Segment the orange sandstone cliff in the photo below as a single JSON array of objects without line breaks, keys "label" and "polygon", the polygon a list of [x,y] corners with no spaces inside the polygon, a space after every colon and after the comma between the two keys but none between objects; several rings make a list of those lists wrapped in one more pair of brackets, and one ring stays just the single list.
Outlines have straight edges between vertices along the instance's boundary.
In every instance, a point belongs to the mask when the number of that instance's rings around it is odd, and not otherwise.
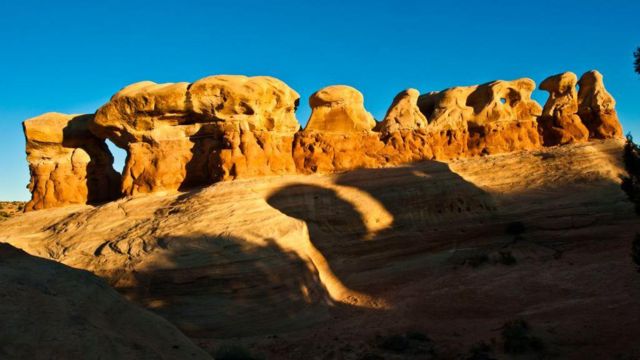
[{"label": "orange sandstone cliff", "polygon": [[[328,86],[311,95],[309,101],[312,111],[305,128],[301,131],[295,112],[300,100],[299,94],[277,78],[262,76],[252,77],[223,75],[206,77],[193,83],[158,84],[148,81],[132,84],[119,91],[93,115],[46,114],[24,122],[31,179],[29,187],[33,197],[25,209],[30,210],[76,204],[104,202],[123,196],[160,191],[174,191],[226,180],[273,175],[341,172],[358,168],[376,168],[434,159],[443,160],[524,150],[534,150],[546,146],[622,137],[622,129],[618,120],[613,97],[605,90],[601,74],[590,70],[578,81],[573,72],[555,75],[542,82],[539,88],[550,93],[544,108],[530,98],[536,82],[526,78],[509,81],[499,80],[476,86],[456,87],[420,95],[416,89],[406,89],[396,96],[382,121],[378,123],[364,107],[364,96],[356,89],[343,85]],[[112,168],[113,158],[105,143],[106,138],[128,153],[122,177]]]}]

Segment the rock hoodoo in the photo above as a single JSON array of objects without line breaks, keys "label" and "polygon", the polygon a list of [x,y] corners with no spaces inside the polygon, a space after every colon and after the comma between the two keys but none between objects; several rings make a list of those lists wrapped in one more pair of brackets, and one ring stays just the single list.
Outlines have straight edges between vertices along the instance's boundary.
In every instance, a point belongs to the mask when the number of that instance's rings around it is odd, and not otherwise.
[{"label": "rock hoodoo", "polygon": [[[263,76],[252,77],[223,75],[206,77],[193,83],[158,84],[148,81],[129,85],[118,92],[92,116],[45,115],[25,122],[28,159],[32,176],[30,187],[33,197],[27,210],[77,203],[106,201],[121,195],[180,189],[238,178],[299,173],[328,173],[363,168],[375,168],[431,159],[443,160],[521,150],[534,150],[543,146],[585,141],[592,138],[620,137],[622,132],[615,110],[615,101],[605,89],[599,72],[591,71],[582,76],[576,96],[576,77],[571,73],[555,75],[543,81],[540,88],[551,93],[544,109],[530,97],[535,85],[533,80],[525,78],[509,81],[500,80],[474,86],[456,87],[420,95],[416,89],[408,89],[396,95],[382,122],[377,123],[364,106],[364,97],[357,89],[343,85],[329,86],[314,93],[308,100],[313,113],[302,131],[294,114],[299,102],[299,94],[277,78]],[[113,159],[103,140],[108,139],[128,152],[121,180],[111,166]]]},{"label": "rock hoodoo", "polygon": [[418,98],[420,94],[418,90],[414,89],[408,89],[399,93],[394,99],[386,114],[384,119],[380,125],[380,131],[384,133],[390,133],[401,130],[410,130],[425,129],[427,126],[427,119],[417,106]]},{"label": "rock hoodoo", "polygon": [[543,109],[542,115],[539,119],[539,128],[545,145],[550,146],[561,144],[575,143],[588,141],[589,131],[584,125],[578,114],[578,98],[576,89],[577,77],[573,72],[566,72],[549,77],[542,82],[539,87],[542,90],[549,92],[549,97]]},{"label": "rock hoodoo", "polygon": [[335,85],[323,88],[310,96],[309,102],[312,112],[304,131],[298,133],[295,137],[293,147],[293,156],[297,169],[303,173],[343,171],[361,167],[379,167],[381,162],[378,155],[384,145],[380,141],[377,133],[372,131],[376,124],[374,118],[364,107],[364,97],[359,91],[351,87],[342,85]]},{"label": "rock hoodoo", "polygon": [[120,176],[112,167],[113,159],[104,140],[98,138],[89,131],[88,125],[94,115],[69,115],[57,113],[47,113],[22,122],[26,141],[26,150],[31,178],[28,187],[32,194],[32,198],[26,206],[26,211],[75,204],[96,203],[115,199],[119,196]]},{"label": "rock hoodoo", "polygon": [[604,139],[609,138],[617,138],[623,136],[622,128],[618,119],[615,107],[616,103],[614,99],[607,91],[604,86],[602,74],[595,70],[584,73],[578,83],[579,87],[578,98],[578,114],[589,131],[590,138]]},{"label": "rock hoodoo", "polygon": [[171,190],[233,178],[296,172],[291,156],[291,141],[299,126],[294,114],[300,96],[281,81],[271,77],[211,76],[192,83],[160,84],[142,82],[128,86],[113,96],[109,102],[97,111],[92,129],[98,136],[111,139],[117,145],[127,150],[128,155],[123,175],[122,192],[127,195],[164,190]]},{"label": "rock hoodoo", "polygon": [[336,85],[323,88],[309,97],[309,102],[312,112],[304,131],[340,132],[341,133],[363,131],[370,131],[375,127],[376,123],[372,115],[364,109],[364,97],[359,91],[351,87],[342,85]]}]

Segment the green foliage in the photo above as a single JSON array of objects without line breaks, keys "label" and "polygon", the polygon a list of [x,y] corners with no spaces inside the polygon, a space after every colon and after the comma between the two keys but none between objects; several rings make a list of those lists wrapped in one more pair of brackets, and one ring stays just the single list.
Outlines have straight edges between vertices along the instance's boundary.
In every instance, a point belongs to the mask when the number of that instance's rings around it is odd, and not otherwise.
[{"label": "green foliage", "polygon": [[540,339],[530,334],[531,330],[529,325],[524,319],[518,319],[507,322],[504,326],[502,332],[502,336],[504,343],[504,351],[508,354],[521,354],[529,352],[534,352],[538,353],[544,351],[544,345]]}]

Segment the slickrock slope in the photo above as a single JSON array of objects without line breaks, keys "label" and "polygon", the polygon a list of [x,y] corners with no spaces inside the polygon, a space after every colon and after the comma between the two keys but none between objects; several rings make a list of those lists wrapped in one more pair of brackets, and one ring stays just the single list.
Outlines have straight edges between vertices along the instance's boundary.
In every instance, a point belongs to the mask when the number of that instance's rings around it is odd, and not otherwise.
[{"label": "slickrock slope", "polygon": [[48,113],[27,120],[23,124],[26,141],[26,149],[31,179],[28,187],[32,194],[32,199],[26,204],[26,210],[31,210],[75,204],[102,202],[119,198],[120,175],[112,168],[113,158],[105,142],[92,134],[88,127],[93,115],[69,115],[57,113]]},{"label": "slickrock slope", "polygon": [[[609,140],[455,160],[448,163],[428,161],[392,168],[362,169],[338,174],[288,175],[223,182],[189,192],[138,196],[94,207],[82,205],[27,213],[3,222],[0,239],[33,254],[96,273],[134,301],[167,318],[184,332],[213,348],[235,336],[245,337],[246,345],[273,358],[339,357],[358,359],[368,352],[393,358],[376,346],[376,334],[385,336],[412,330],[427,332],[441,355],[458,356],[473,344],[498,338],[503,323],[522,316],[538,331],[548,350],[562,358],[606,357],[611,354],[633,354],[640,331],[637,274],[628,255],[631,238],[640,228],[633,208],[620,188],[622,140]],[[514,266],[501,265],[501,252],[508,252],[517,260]]]},{"label": "slickrock slope", "polygon": [[196,346],[176,328],[164,319],[130,303],[112,289],[102,280],[87,272],[70,268],[56,262],[31,256],[6,244],[0,244],[0,323],[0,359],[103,359],[211,359],[204,351]]}]

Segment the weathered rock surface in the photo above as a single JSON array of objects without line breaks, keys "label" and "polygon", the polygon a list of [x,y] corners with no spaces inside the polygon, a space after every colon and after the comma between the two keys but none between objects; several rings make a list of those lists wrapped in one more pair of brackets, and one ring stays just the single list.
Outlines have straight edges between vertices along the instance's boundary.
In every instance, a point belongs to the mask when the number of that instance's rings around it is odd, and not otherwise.
[{"label": "weathered rock surface", "polygon": [[270,77],[223,76],[206,77],[193,83],[159,84],[144,82],[131,85],[116,93],[108,103],[99,109],[91,128],[93,132],[99,136],[110,139],[119,146],[127,150],[128,156],[123,175],[122,192],[127,195],[164,190],[174,190],[195,185],[209,184],[217,181],[249,176],[289,173],[295,171],[290,149],[293,135],[300,127],[294,115],[300,96],[283,82]]},{"label": "weathered rock surface", "polygon": [[336,85],[326,87],[311,95],[309,102],[312,112],[304,131],[338,132],[343,133],[369,131],[373,129],[376,123],[373,117],[364,107],[364,97],[359,91],[351,87],[343,85]]},{"label": "weathered rock surface", "polygon": [[541,145],[538,133],[536,118],[541,113],[541,108],[531,97],[531,93],[535,88],[535,83],[530,79],[523,78],[511,81],[496,81],[476,86],[464,87],[456,87],[438,92],[433,92],[420,96],[418,105],[429,121],[427,131],[437,135],[438,152],[434,152],[437,158],[448,158],[524,150],[538,149]]},{"label": "weathered rock surface", "polygon": [[415,89],[408,89],[399,93],[394,99],[386,114],[384,119],[379,127],[381,133],[390,133],[402,130],[412,130],[425,129],[427,126],[427,119],[422,113],[418,107],[417,103],[420,93]]},{"label": "weathered rock surface", "polygon": [[212,359],[209,355],[195,345],[173,325],[166,320],[126,300],[103,281],[87,271],[74,269],[53,261],[32,256],[5,243],[0,243],[0,322],[0,358],[5,359],[144,359]]},{"label": "weathered rock surface", "polygon": [[[560,358],[607,358],[610,354],[637,349],[640,310],[638,276],[629,257],[629,241],[640,228],[633,206],[620,189],[623,141],[607,140],[492,156],[474,157],[445,162],[429,161],[391,168],[358,170],[332,175],[289,175],[223,182],[193,192],[160,194],[121,199],[99,207],[84,206],[26,213],[2,222],[0,239],[31,253],[99,274],[136,302],[161,315],[203,344],[211,340],[212,346],[237,341],[252,345],[268,359],[334,358],[348,344],[354,359],[362,356],[360,345],[374,342],[377,334],[403,334],[408,328],[426,332],[442,350],[457,349],[464,353],[480,339],[491,339],[506,320],[523,316]],[[526,229],[517,242],[505,230],[511,222],[522,222]],[[518,262],[513,267],[498,263],[500,252],[509,252]],[[475,268],[464,263],[485,254],[491,260]],[[546,333],[546,325],[560,330]],[[448,359],[465,357],[446,353]],[[608,285],[593,287],[594,281]]]},{"label": "weathered rock surface", "polygon": [[623,135],[622,128],[618,119],[615,107],[616,102],[604,87],[603,76],[596,69],[583,74],[578,83],[579,87],[578,96],[578,114],[585,125],[589,130],[590,138],[604,139],[611,138],[621,138]]},{"label": "weathered rock surface", "polygon": [[[550,77],[541,84],[541,89],[549,91],[550,96],[543,110],[530,96],[536,84],[531,79],[499,80],[475,86],[455,87],[422,95],[412,88],[396,95],[382,122],[377,123],[364,106],[364,97],[357,89],[343,85],[329,86],[318,91],[309,97],[312,113],[304,131],[300,131],[295,114],[300,95],[276,78],[221,75],[208,77],[192,83],[157,84],[147,81],[126,86],[86,121],[92,134],[85,130],[88,142],[103,146],[106,152],[94,151],[88,155],[97,159],[89,162],[83,151],[67,152],[64,166],[56,167],[48,156],[34,150],[35,146],[27,144],[31,154],[33,203],[28,209],[59,206],[69,203],[91,202],[114,198],[112,175],[95,177],[92,173],[107,174],[111,159],[102,139],[109,139],[128,152],[120,186],[123,195],[183,189],[234,179],[273,175],[341,172],[358,168],[377,168],[433,159],[444,160],[525,150],[535,150],[543,146],[587,141],[589,133],[591,138],[619,137],[623,134],[614,109],[615,101],[605,90],[600,73],[590,72],[584,75],[577,96],[575,90],[575,75],[567,73]],[[50,131],[45,123],[32,122],[30,133]],[[94,197],[91,190],[66,190],[81,187],[84,182],[99,190]],[[60,178],[74,173],[69,186],[61,185]],[[82,168],[100,168],[84,175]]]},{"label": "weathered rock surface", "polygon": [[351,87],[343,85],[336,85],[323,88],[310,96],[309,101],[312,112],[304,131],[297,133],[295,137],[292,151],[295,164],[300,173],[328,173],[353,169],[363,167],[380,167],[384,162],[379,153],[383,146],[377,133],[372,131],[376,124],[372,116],[364,107],[364,97],[359,91]]},{"label": "weathered rock surface", "polygon": [[544,145],[549,146],[564,144],[584,142],[588,141],[589,135],[589,131],[583,123],[578,114],[578,97],[576,89],[577,81],[577,76],[571,72],[567,72],[555,75],[544,80],[539,87],[542,90],[549,92],[549,97],[544,106],[541,117],[538,119],[540,132],[543,138]]},{"label": "weathered rock surface", "polygon": [[26,205],[26,210],[31,210],[75,204],[96,203],[115,199],[119,196],[120,176],[113,168],[113,158],[105,142],[92,134],[87,127],[94,115],[69,115],[57,113],[48,113],[23,121],[23,127],[26,140],[26,150],[31,178],[28,187],[33,197]]}]

